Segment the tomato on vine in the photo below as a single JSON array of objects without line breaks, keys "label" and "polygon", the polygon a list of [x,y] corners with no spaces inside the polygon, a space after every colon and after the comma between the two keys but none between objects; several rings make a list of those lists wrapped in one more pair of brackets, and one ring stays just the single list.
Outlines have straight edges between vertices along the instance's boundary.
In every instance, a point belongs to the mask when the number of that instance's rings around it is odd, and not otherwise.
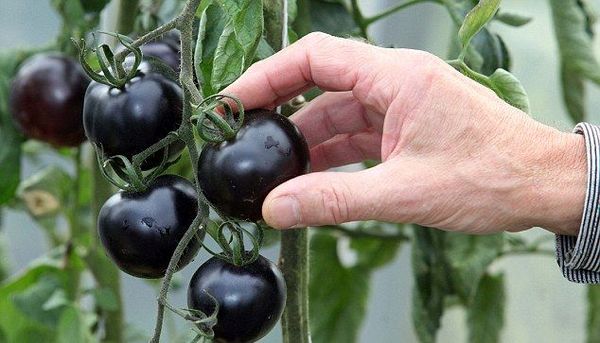
[{"label": "tomato on vine", "polygon": [[[145,278],[159,278],[164,276],[170,260],[179,242],[192,223],[198,211],[197,195],[193,185],[184,178],[173,175],[165,175],[157,177],[149,186],[147,190],[136,193],[129,193],[122,191],[115,194],[105,202],[100,211],[98,219],[98,231],[100,239],[108,255],[121,270],[133,276]],[[190,263],[197,253],[201,245],[200,237],[190,242],[180,260],[178,266],[178,270]]]},{"label": "tomato on vine", "polygon": [[217,323],[213,328],[215,341],[220,342],[253,342],[265,336],[275,325],[282,315],[286,300],[286,287],[284,278],[277,266],[265,258],[259,255],[257,260],[252,263],[242,266],[236,266],[225,261],[218,257],[213,257],[200,266],[191,279],[188,290],[188,307],[192,310],[197,310],[207,314],[213,313],[215,309],[215,301],[218,306]]},{"label": "tomato on vine", "polygon": [[308,172],[310,167],[310,158],[308,146],[301,132],[289,119],[275,112],[261,109],[246,112],[244,121],[236,135],[220,143],[209,143],[203,148],[198,161],[198,181],[203,193],[211,204],[227,216],[247,220],[255,221],[262,218],[262,204],[268,193],[277,186],[290,179]]},{"label": "tomato on vine", "polygon": [[[121,155],[130,159],[135,155],[143,151],[167,136],[171,132],[177,130],[181,122],[183,102],[181,89],[177,82],[172,78],[172,70],[158,60],[141,62],[136,75],[120,88],[94,81],[89,86],[86,93],[83,111],[83,117],[85,132],[90,141],[100,147],[106,156]],[[145,161],[142,167],[146,169],[158,166],[162,160],[163,154],[158,152]],[[178,155],[182,148],[181,144],[169,146],[169,154],[173,157]]]},{"label": "tomato on vine", "polygon": [[55,146],[77,146],[85,140],[82,118],[83,99],[90,80],[75,59],[57,54],[40,54],[32,57],[24,62],[14,78],[10,94],[10,111],[18,127],[27,137],[37,139],[51,144]]}]

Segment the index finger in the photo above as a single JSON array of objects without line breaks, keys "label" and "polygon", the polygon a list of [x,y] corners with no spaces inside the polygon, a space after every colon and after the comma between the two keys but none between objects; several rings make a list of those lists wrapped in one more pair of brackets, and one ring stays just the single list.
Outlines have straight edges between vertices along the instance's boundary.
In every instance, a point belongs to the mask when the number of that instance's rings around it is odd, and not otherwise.
[{"label": "index finger", "polygon": [[367,74],[374,71],[366,66],[378,58],[384,49],[378,48],[361,42],[334,37],[320,32],[316,32],[308,35],[272,56],[253,65],[237,80],[220,93],[233,95],[239,98],[244,106],[249,109],[262,107],[273,108],[315,86],[327,91],[353,91],[360,101],[367,100],[367,94],[372,84],[372,78]]}]

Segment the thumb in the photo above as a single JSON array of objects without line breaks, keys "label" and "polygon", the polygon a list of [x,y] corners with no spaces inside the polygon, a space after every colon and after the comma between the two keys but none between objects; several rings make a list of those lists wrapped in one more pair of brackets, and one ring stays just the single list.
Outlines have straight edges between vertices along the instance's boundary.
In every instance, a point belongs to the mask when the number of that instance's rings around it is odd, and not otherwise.
[{"label": "thumb", "polygon": [[320,172],[303,175],[288,181],[277,187],[268,195],[263,204],[262,211],[264,220],[273,227],[282,229],[287,228],[337,224],[350,221],[374,219],[381,219],[390,215],[384,212],[387,205],[394,201],[389,196],[394,193],[391,185],[387,183],[394,179],[384,176],[385,170],[378,166],[373,168],[354,173],[332,172]]}]

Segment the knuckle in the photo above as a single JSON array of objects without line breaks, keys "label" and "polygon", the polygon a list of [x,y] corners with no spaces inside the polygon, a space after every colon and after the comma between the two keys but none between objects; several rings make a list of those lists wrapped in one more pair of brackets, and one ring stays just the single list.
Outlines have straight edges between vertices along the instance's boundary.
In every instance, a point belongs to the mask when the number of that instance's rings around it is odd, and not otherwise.
[{"label": "knuckle", "polygon": [[326,33],[316,31],[318,32],[312,32],[303,37],[299,42],[312,46],[322,44],[324,40],[325,41],[334,38],[334,37]]},{"label": "knuckle", "polygon": [[321,190],[321,194],[323,203],[322,205],[327,220],[333,222],[333,224],[339,224],[348,221],[350,217],[350,205],[343,185],[336,183],[327,188]]}]

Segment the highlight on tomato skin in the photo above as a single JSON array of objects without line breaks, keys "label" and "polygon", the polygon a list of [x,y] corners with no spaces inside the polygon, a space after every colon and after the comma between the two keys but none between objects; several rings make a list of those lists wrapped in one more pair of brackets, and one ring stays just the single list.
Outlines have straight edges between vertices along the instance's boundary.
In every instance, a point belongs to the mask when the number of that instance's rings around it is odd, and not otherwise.
[{"label": "highlight on tomato skin", "polygon": [[90,81],[78,61],[70,57],[57,53],[46,53],[32,56],[22,64],[13,80],[10,93],[9,106],[14,121],[22,133],[29,138],[37,139],[58,147],[72,147],[80,145],[85,139],[82,118],[84,95]]},{"label": "highlight on tomato skin", "polygon": [[193,310],[201,311],[207,315],[211,315],[215,309],[215,300],[218,304],[217,323],[213,328],[216,342],[255,342],[271,331],[281,317],[286,301],[287,294],[285,281],[281,272],[276,265],[259,254],[257,261],[243,266],[235,266],[218,257],[212,257],[200,266],[190,280],[187,297],[188,307]]},{"label": "highlight on tomato skin", "polygon": [[198,181],[203,193],[211,204],[224,214],[239,219],[255,221],[262,219],[262,204],[268,193],[283,182],[306,173],[310,171],[310,152],[305,139],[301,132],[288,118],[273,111],[261,109],[245,111],[245,121],[234,138],[218,144],[205,144],[198,161]]},{"label": "highlight on tomato skin", "polygon": [[[164,276],[169,263],[178,244],[196,216],[198,209],[197,196],[194,186],[187,180],[177,175],[162,175],[155,179],[146,191],[135,193],[120,191],[108,199],[101,208],[98,219],[98,233],[102,244],[107,254],[111,259],[122,271],[136,277],[145,278],[160,278]],[[198,252],[201,246],[201,237],[192,240],[186,249],[178,264],[178,270],[184,267],[191,262]]]}]

